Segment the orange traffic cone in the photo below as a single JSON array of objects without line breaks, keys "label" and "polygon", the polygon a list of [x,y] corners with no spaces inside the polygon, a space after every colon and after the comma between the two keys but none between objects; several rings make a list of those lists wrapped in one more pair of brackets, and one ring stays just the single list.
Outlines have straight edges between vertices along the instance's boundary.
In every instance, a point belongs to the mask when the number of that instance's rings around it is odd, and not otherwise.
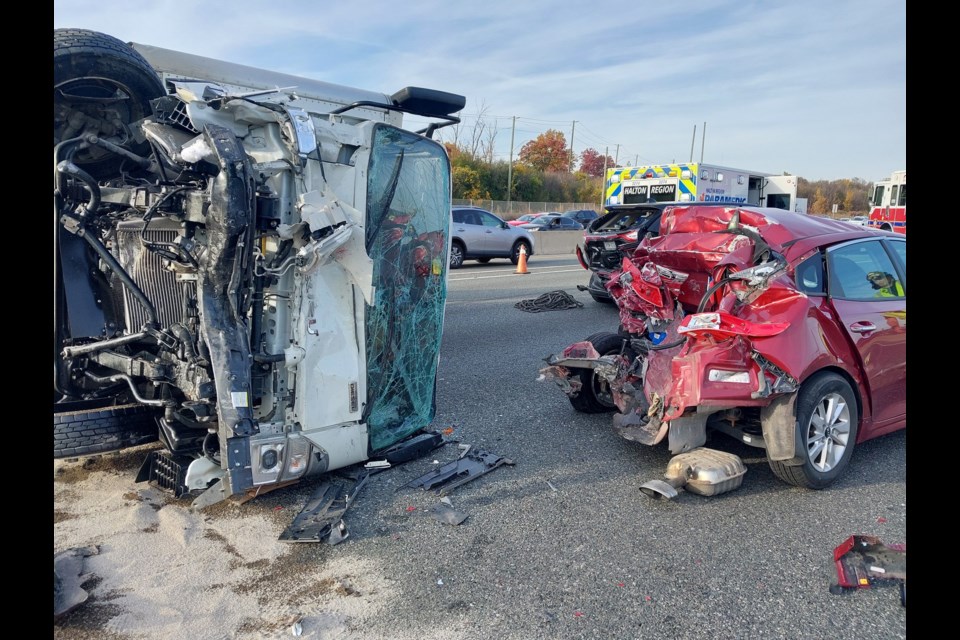
[{"label": "orange traffic cone", "polygon": [[521,244],[519,251],[519,257],[516,272],[514,273],[521,274],[527,274],[528,272],[526,258],[527,255],[525,245]]}]

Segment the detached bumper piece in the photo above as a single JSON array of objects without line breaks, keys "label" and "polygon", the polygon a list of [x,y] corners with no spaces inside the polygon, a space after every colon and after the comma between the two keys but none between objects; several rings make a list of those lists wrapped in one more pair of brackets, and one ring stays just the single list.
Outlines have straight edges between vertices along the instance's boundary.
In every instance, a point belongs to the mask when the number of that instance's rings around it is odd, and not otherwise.
[{"label": "detached bumper piece", "polygon": [[481,476],[505,464],[514,464],[512,460],[481,450],[469,451],[458,459],[424,475],[408,483],[405,487],[420,488],[426,491],[435,490],[442,496],[451,492],[456,488]]},{"label": "detached bumper piece", "polygon": [[337,480],[326,481],[321,484],[303,509],[279,537],[279,541],[290,542],[325,542],[333,546],[347,538],[349,533],[342,517],[354,501],[369,477],[369,473],[363,473],[351,485]]},{"label": "detached bumper piece", "polygon": [[831,593],[838,594],[848,592],[855,589],[886,585],[899,585],[901,605],[906,606],[906,544],[885,545],[876,536],[860,535],[853,535],[834,549],[834,559],[838,580],[830,588]]}]

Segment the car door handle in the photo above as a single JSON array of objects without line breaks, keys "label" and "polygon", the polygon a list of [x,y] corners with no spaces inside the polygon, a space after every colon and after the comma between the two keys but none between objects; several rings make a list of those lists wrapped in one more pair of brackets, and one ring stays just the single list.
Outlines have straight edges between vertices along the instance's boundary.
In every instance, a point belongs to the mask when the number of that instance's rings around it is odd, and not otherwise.
[{"label": "car door handle", "polygon": [[863,333],[874,331],[877,329],[876,325],[870,322],[862,321],[864,322],[857,322],[849,326],[849,328],[852,332]]}]

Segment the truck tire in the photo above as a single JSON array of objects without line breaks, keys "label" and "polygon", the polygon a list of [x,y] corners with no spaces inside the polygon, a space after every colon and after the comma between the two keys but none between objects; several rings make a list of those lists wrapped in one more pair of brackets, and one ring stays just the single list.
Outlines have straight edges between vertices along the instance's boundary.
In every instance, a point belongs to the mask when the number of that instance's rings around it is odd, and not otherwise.
[{"label": "truck tire", "polygon": [[[577,395],[568,399],[576,411],[583,413],[604,413],[616,411],[617,407],[610,395],[606,382],[596,376],[593,369],[585,368],[571,368],[571,378],[576,377],[581,383],[581,389]],[[600,332],[586,338],[594,347],[600,356],[620,353],[623,343],[623,338],[616,333]]]},{"label": "truck tire", "polygon": [[[165,94],[164,87],[154,69],[137,51],[117,38],[90,29],[54,29],[54,144],[85,133],[93,134],[142,156],[149,152],[149,143],[135,141],[128,126],[153,112],[149,101]],[[79,148],[71,161],[97,179],[110,177],[118,170],[124,158],[99,147]]]},{"label": "truck tire", "polygon": [[[129,404],[114,406],[59,411],[54,406],[54,459],[70,458],[112,452],[158,440],[159,432],[157,418],[162,414],[158,409],[138,404]],[[74,409],[69,405],[64,405],[64,409]]]}]

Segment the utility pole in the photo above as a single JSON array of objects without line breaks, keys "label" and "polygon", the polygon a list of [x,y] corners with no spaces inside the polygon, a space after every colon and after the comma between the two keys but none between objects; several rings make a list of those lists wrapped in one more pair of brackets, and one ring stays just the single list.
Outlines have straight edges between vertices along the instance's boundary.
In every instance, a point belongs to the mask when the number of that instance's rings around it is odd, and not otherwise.
[{"label": "utility pole", "polygon": [[576,122],[575,119],[572,123],[570,142],[570,154],[569,169],[572,173],[574,164],[573,146],[575,127]]},{"label": "utility pole", "polygon": [[703,164],[704,152],[705,140],[706,122],[704,122],[701,140],[701,152],[700,163]]},{"label": "utility pole", "polygon": [[634,166],[638,166],[638,153],[637,155],[636,153],[635,158]]},{"label": "utility pole", "polygon": [[510,150],[508,168],[508,179],[507,202],[507,208],[510,213],[512,213],[512,208],[511,204],[512,196],[512,164],[514,141],[516,116],[513,116],[512,125]]},{"label": "utility pole", "polygon": [[616,148],[615,159],[615,166],[619,166],[618,158],[619,152],[619,148],[620,144],[617,144]]},{"label": "utility pole", "polygon": [[606,197],[605,192],[607,161],[609,151],[609,147],[606,146],[604,156],[604,165],[601,183],[601,192],[600,211],[604,211],[604,205]]}]

